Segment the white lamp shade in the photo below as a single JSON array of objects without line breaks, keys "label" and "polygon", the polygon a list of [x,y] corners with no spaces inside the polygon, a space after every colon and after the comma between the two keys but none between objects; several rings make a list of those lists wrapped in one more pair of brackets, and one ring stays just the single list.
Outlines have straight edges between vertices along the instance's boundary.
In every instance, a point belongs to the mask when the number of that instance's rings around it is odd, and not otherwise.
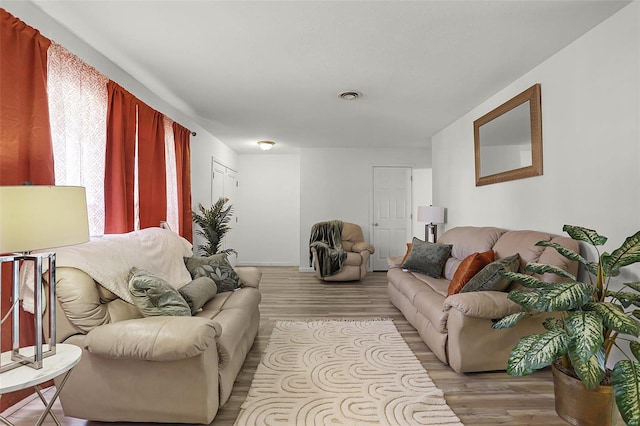
[{"label": "white lamp shade", "polygon": [[420,222],[429,223],[444,223],[444,219],[445,211],[444,207],[428,206],[418,206],[417,220]]},{"label": "white lamp shade", "polygon": [[85,188],[69,186],[43,186],[26,185],[22,186],[0,186],[0,253],[23,252],[77,244],[89,241],[89,231]]}]

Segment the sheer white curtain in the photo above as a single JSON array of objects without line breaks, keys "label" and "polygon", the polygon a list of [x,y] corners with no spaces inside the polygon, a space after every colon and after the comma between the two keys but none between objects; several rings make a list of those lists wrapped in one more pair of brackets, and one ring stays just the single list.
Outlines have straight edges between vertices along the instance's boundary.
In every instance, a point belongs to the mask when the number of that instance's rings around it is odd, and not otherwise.
[{"label": "sheer white curtain", "polygon": [[76,185],[86,187],[89,218],[90,234],[96,236],[104,234],[105,211],[104,206],[104,182],[107,104],[107,86],[108,78],[59,45],[52,43],[48,51],[48,93],[51,129],[54,154],[55,174],[56,185]]},{"label": "sheer white curtain", "polygon": [[[108,106],[107,77],[58,44],[52,42],[48,52],[48,97],[54,157],[56,185],[77,185],[86,187],[90,230],[92,236],[104,235],[105,212],[104,190],[107,110]],[[173,123],[166,115],[164,119],[165,135],[166,180],[167,202],[167,222],[174,232],[179,232],[177,170]]]},{"label": "sheer white curtain", "polygon": [[179,233],[178,203],[177,170],[175,144],[173,125],[173,121],[166,116],[164,117],[165,143],[166,184],[167,190],[167,221],[169,225],[174,232]]}]

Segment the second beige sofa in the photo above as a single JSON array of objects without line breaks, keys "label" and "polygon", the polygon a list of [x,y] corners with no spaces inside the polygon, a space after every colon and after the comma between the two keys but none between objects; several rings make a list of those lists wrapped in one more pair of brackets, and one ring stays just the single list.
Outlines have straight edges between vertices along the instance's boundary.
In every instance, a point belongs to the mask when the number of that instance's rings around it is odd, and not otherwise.
[{"label": "second beige sofa", "polygon": [[[391,301],[417,330],[423,340],[440,360],[449,365],[457,372],[468,372],[505,370],[510,352],[520,338],[530,333],[540,333],[544,331],[539,318],[523,318],[514,328],[499,330],[491,329],[494,320],[522,310],[520,306],[507,299],[507,292],[487,291],[460,293],[447,297],[449,283],[461,262],[468,256],[476,252],[494,251],[496,260],[520,253],[520,273],[528,262],[535,262],[555,265],[575,275],[578,267],[577,263],[569,261],[552,248],[536,246],[537,242],[542,240],[554,242],[579,253],[579,244],[570,238],[558,236],[542,232],[525,230],[513,231],[491,227],[457,227],[446,232],[439,238],[438,243],[452,245],[451,257],[446,261],[443,278],[435,278],[419,273],[401,269],[398,258],[389,259],[388,282],[388,293]],[[556,276],[550,274],[543,279],[552,281]]]}]

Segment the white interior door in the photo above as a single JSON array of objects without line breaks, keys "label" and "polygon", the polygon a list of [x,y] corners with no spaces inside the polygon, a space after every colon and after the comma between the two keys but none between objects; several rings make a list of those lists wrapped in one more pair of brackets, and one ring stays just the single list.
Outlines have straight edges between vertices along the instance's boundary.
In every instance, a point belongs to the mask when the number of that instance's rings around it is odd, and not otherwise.
[{"label": "white interior door", "polygon": [[373,238],[372,242],[376,250],[372,257],[372,264],[373,270],[383,271],[388,269],[386,261],[387,257],[404,255],[406,248],[406,243],[410,242],[412,217],[411,181],[412,171],[410,167],[381,167],[373,168]]},{"label": "white interior door", "polygon": [[[213,204],[221,197],[225,197],[229,199],[229,203],[233,205],[233,215],[229,224],[232,228],[226,235],[221,246],[222,249],[231,248],[235,248],[233,244],[234,231],[237,226],[238,220],[237,202],[238,182],[237,172],[234,170],[212,159],[211,203]],[[237,263],[237,257],[232,255],[228,259],[233,266]]]},{"label": "white interior door", "polygon": [[212,161],[212,173],[211,196],[211,206],[221,197],[225,196],[225,183],[226,167],[223,165],[213,160]]}]

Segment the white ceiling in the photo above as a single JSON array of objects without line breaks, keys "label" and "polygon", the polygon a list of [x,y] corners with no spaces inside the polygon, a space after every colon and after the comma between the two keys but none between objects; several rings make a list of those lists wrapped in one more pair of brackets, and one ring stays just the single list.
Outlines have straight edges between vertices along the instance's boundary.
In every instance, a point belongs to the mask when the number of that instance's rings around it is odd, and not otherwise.
[{"label": "white ceiling", "polygon": [[[430,137],[630,2],[558,0],[552,1],[491,0],[459,1],[225,1],[33,0],[36,5],[175,107],[194,117],[197,122],[239,153],[259,152],[255,141],[268,138],[278,143],[271,152],[292,152],[298,147],[426,147]],[[363,97],[350,102],[337,99],[339,91],[358,90]]]}]

